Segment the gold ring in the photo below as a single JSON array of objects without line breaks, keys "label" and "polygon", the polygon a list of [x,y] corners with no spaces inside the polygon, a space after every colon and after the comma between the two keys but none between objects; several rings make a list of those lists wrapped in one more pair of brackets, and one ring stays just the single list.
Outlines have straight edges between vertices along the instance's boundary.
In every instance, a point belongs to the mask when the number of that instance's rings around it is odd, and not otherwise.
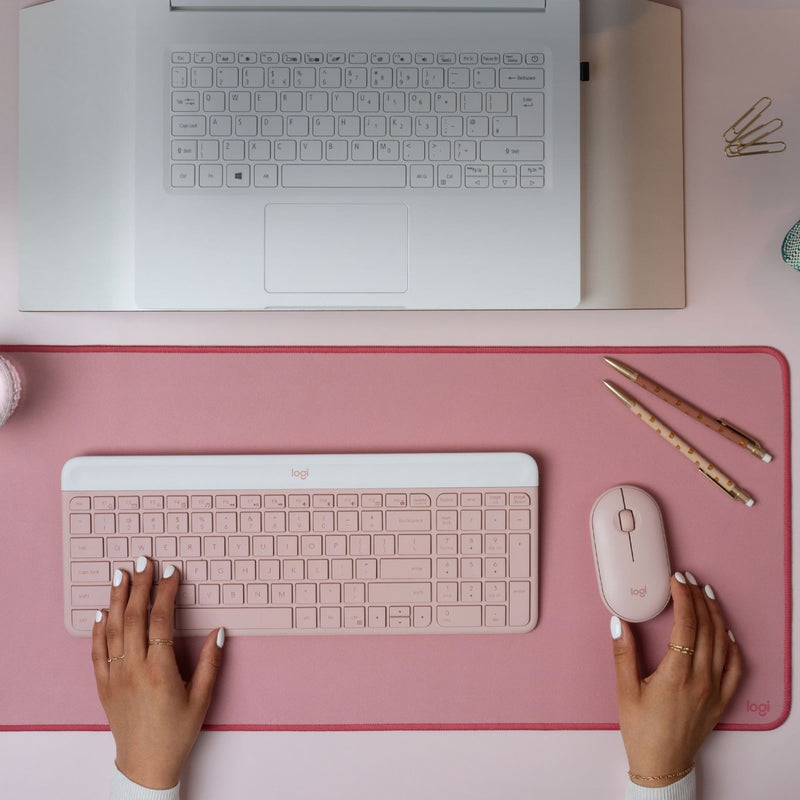
[{"label": "gold ring", "polygon": [[695,652],[694,648],[686,646],[680,645],[670,642],[668,645],[668,649],[669,649],[682,654],[692,656]]},{"label": "gold ring", "polygon": [[173,640],[164,638],[156,638],[152,639],[149,639],[148,642],[149,645],[172,645],[174,644]]},{"label": "gold ring", "polygon": [[113,661],[121,660],[125,659],[125,655],[124,653],[120,656],[114,657],[109,657],[106,662],[110,664]]}]

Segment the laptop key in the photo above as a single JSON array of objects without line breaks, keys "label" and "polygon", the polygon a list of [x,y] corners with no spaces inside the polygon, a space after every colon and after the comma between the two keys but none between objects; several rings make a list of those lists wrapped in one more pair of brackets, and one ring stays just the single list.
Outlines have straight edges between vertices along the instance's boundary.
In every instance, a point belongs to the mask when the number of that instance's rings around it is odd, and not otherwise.
[{"label": "laptop key", "polygon": [[522,137],[539,137],[544,135],[544,101],[542,93],[534,92],[514,92],[512,96],[512,112],[518,122],[518,135]]},{"label": "laptop key", "polygon": [[480,145],[481,160],[492,162],[512,161],[516,162],[523,161],[542,161],[544,157],[544,142],[535,140],[494,140],[490,141],[482,141]]},{"label": "laptop key", "polygon": [[500,88],[518,88],[543,89],[544,85],[544,70],[537,68],[505,68],[499,70],[499,82]]}]

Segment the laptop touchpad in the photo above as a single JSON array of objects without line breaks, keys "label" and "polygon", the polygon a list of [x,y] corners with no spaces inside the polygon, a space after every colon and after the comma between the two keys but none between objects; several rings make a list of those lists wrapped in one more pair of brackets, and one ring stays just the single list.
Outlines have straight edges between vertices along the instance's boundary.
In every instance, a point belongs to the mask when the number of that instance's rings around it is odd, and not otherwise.
[{"label": "laptop touchpad", "polygon": [[267,291],[278,293],[339,293],[404,292],[407,288],[408,260],[408,207],[402,204],[296,204],[267,204],[265,214],[265,284]]}]

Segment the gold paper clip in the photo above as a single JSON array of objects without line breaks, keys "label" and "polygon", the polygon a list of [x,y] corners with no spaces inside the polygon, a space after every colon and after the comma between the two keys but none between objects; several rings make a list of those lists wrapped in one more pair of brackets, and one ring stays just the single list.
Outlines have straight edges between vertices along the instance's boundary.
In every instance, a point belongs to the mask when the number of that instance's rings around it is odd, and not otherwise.
[{"label": "gold paper clip", "polygon": [[735,142],[740,145],[749,145],[761,142],[769,135],[778,131],[783,127],[783,120],[779,118],[775,118],[754,128],[749,129],[740,135]]},{"label": "gold paper clip", "polygon": [[740,139],[755,123],[761,116],[772,104],[772,99],[769,97],[762,97],[735,122],[729,128],[723,135],[724,140],[729,143],[734,143]]},{"label": "gold paper clip", "polygon": [[766,141],[767,137],[783,127],[783,120],[778,117],[758,125],[756,124],[763,114],[772,105],[772,99],[768,97],[762,97],[735,122],[722,136],[726,144],[724,151],[726,156],[734,157],[784,152],[786,148],[785,142],[779,141]]},{"label": "gold paper clip", "polygon": [[786,150],[786,143],[782,141],[777,141],[773,142],[762,142],[743,145],[735,144],[729,145],[725,148],[725,152],[728,157],[735,157],[756,155],[782,152]]}]

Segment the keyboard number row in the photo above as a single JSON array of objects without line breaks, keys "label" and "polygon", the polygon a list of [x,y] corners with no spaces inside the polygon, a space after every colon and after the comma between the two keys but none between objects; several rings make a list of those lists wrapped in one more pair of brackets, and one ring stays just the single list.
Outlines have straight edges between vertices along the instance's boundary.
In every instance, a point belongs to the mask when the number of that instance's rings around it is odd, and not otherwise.
[{"label": "keyboard number row", "polygon": [[288,88],[311,89],[315,88],[336,89],[341,87],[382,89],[394,87],[408,89],[427,88],[473,89],[516,88],[544,89],[544,69],[536,67],[510,67],[506,68],[478,67],[423,68],[407,67],[340,68],[336,67],[279,67],[191,66],[177,66],[171,67],[171,84],[173,89],[233,89]]},{"label": "keyboard number row", "polygon": [[295,511],[202,512],[100,513],[72,513],[69,517],[69,533],[74,536],[147,533],[145,534],[232,533],[288,532],[350,533],[360,531],[371,533],[386,531],[393,532],[423,532],[435,529],[439,531],[481,531],[528,530],[531,522],[530,509],[437,509],[433,514],[429,510]]}]

